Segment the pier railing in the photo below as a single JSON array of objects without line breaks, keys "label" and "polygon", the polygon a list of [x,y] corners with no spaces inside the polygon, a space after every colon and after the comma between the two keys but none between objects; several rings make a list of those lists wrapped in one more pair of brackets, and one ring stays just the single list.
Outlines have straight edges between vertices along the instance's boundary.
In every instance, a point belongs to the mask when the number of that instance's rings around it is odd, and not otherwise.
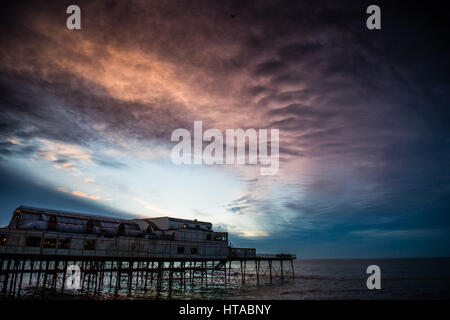
[{"label": "pier railing", "polygon": [[259,258],[280,259],[296,259],[296,255],[294,254],[282,254],[284,253],[278,254],[261,254],[260,253],[256,254],[256,257]]}]

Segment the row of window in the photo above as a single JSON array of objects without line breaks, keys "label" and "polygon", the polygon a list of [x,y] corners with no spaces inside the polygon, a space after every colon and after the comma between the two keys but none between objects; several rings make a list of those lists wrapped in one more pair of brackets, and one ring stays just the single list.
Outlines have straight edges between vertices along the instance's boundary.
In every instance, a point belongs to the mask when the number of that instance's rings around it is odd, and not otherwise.
[{"label": "row of window", "polygon": [[[86,224],[86,233],[91,234],[93,234],[95,230],[95,226],[96,227],[100,226],[100,222],[98,220],[90,219],[89,219]],[[51,215],[49,220],[48,222],[47,229],[51,231],[56,231],[58,222],[56,217],[55,215]],[[118,234],[120,235],[124,235],[125,233],[125,225],[124,223],[120,223],[118,227]]]},{"label": "row of window", "polygon": [[[64,239],[44,238],[42,245],[43,248],[64,249],[70,249],[71,239]],[[37,236],[27,236],[25,247],[41,247],[41,237]],[[85,240],[83,246],[85,250],[95,250],[96,240]],[[6,245],[7,235],[0,235],[0,243],[2,246]],[[185,254],[185,247],[180,245],[177,249],[177,254]],[[199,250],[195,247],[190,247],[190,254],[197,254]]]},{"label": "row of window", "polygon": [[[43,248],[64,249],[70,249],[71,240],[69,239],[57,239],[59,240],[52,238],[44,238],[42,245]],[[30,236],[26,238],[26,242],[25,246],[30,247],[41,247],[41,237],[35,236]],[[84,250],[95,250],[95,245],[96,241],[94,240],[87,240],[85,241],[84,242]]]},{"label": "row of window", "polygon": [[[220,235],[215,235],[214,238],[215,241],[227,241],[227,237],[224,235],[222,235],[218,234]],[[212,236],[211,234],[207,234],[206,236],[206,240],[212,240]]]},{"label": "row of window", "polygon": [[[184,254],[185,252],[185,247],[183,246],[179,246],[177,249],[177,253],[180,254]],[[198,251],[197,248],[193,247],[191,247],[191,254],[197,254]]]},{"label": "row of window", "polygon": [[[58,239],[58,244],[56,239],[49,238],[45,238],[43,245],[44,248],[48,248],[69,249],[70,247],[70,239]],[[26,246],[31,247],[40,247],[41,241],[41,237],[33,236],[29,236],[31,237],[27,237]],[[95,240],[87,240],[85,246],[86,246],[85,250],[95,250]],[[0,235],[0,245],[2,246],[6,245],[7,239],[7,235]],[[222,235],[216,235],[214,240],[219,241],[225,241],[227,240],[226,236]],[[207,233],[206,240],[212,240],[212,235]],[[178,249],[183,250],[182,254],[184,251],[184,249]],[[92,247],[94,249],[88,249]]]},{"label": "row of window", "polygon": [[[225,235],[216,235],[214,239],[214,240],[219,241],[225,241],[227,240]],[[206,237],[207,240],[212,240],[212,236],[211,234],[207,234]],[[182,226],[186,229],[189,227],[188,224],[184,224],[184,226]],[[197,229],[200,229],[200,225],[195,225],[196,230]],[[210,229],[209,226],[208,229]]]},{"label": "row of window", "polygon": [[[188,224],[184,224],[183,227],[184,228],[186,229],[190,227],[189,226]],[[197,229],[200,229],[200,225],[195,225],[196,230]]]}]

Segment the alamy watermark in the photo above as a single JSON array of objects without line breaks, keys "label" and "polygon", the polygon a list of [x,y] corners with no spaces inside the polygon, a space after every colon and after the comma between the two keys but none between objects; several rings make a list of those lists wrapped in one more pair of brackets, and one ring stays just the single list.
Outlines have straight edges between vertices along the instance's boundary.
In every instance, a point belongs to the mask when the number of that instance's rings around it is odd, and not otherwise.
[{"label": "alamy watermark", "polygon": [[79,266],[75,264],[72,264],[67,267],[66,271],[67,275],[65,279],[65,284],[64,282],[65,289],[72,290],[77,290],[81,288],[81,271]]},{"label": "alamy watermark", "polygon": [[371,5],[367,7],[366,12],[366,13],[371,15],[366,19],[366,25],[369,30],[377,30],[381,29],[381,10],[379,6],[377,5]]},{"label": "alamy watermark", "polygon": [[66,13],[71,15],[66,19],[66,25],[67,29],[72,30],[81,30],[81,10],[79,6],[77,5],[71,5],[67,7],[66,12]]},{"label": "alamy watermark", "polygon": [[[208,129],[203,132],[203,128],[202,121],[194,121],[193,146],[191,133],[187,129],[179,128],[173,131],[171,137],[172,142],[180,142],[172,148],[171,155],[172,162],[177,165],[183,164],[230,165],[242,165],[246,164],[253,165],[260,165],[260,171],[261,175],[274,175],[278,172],[279,166],[279,129],[270,129],[270,139],[268,129],[236,129],[225,129],[225,136],[219,129]],[[203,142],[209,142],[204,149]],[[270,155],[268,151],[270,145]]]},{"label": "alamy watermark", "polygon": [[373,290],[375,289],[380,290],[381,288],[381,270],[379,266],[377,265],[371,265],[367,267],[366,273],[370,275],[366,281],[366,285],[369,290]]}]

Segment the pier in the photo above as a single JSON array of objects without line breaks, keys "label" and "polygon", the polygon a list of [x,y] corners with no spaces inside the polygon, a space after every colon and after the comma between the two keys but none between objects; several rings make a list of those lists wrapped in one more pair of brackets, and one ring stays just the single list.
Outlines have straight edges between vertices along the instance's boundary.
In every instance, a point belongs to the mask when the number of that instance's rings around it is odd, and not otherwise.
[{"label": "pier", "polygon": [[164,217],[128,220],[22,206],[14,211],[9,226],[0,229],[0,297],[5,298],[18,298],[30,291],[49,290],[54,293],[65,294],[80,294],[89,296],[118,295],[132,296],[171,295],[173,290],[180,291],[214,287],[219,288],[251,284],[269,283],[275,281],[286,281],[295,277],[293,262],[295,255],[283,253],[275,254],[258,254],[255,248],[235,248],[228,243],[228,232],[213,232],[211,223],[203,221]]}]

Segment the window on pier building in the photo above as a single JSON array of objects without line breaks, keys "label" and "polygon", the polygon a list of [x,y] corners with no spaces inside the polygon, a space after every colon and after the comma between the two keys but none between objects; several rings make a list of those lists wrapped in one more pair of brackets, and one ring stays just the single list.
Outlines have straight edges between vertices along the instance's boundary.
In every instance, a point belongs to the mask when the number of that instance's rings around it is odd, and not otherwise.
[{"label": "window on pier building", "polygon": [[86,228],[86,232],[90,234],[94,233],[95,227],[94,229],[95,225],[94,220],[90,219],[87,221]]},{"label": "window on pier building", "polygon": [[26,238],[26,246],[29,247],[40,247],[41,245],[41,237],[35,236],[30,236]]},{"label": "window on pier building", "polygon": [[1,236],[0,234],[0,246],[5,246],[7,241],[7,235],[2,234]]},{"label": "window on pier building", "polygon": [[197,254],[197,248],[191,248],[191,254]]},{"label": "window on pier building", "polygon": [[227,236],[222,234],[218,234],[220,235],[216,235],[215,238],[216,241],[227,241]]},{"label": "window on pier building", "polygon": [[86,240],[84,243],[84,250],[95,250],[96,241],[94,240]]},{"label": "window on pier building", "polygon": [[207,234],[206,236],[206,240],[211,240],[211,234]]},{"label": "window on pier building", "polygon": [[187,229],[188,228],[188,224],[184,224],[183,227],[183,228]]},{"label": "window on pier building", "polygon": [[47,229],[53,231],[57,230],[56,229],[57,223],[57,219],[55,215],[51,215],[48,223]]},{"label": "window on pier building", "polygon": [[14,229],[18,229],[22,228],[23,216],[21,211],[20,210],[16,210],[14,213],[14,214],[9,226]]},{"label": "window on pier building", "polygon": [[49,238],[45,238],[44,241],[43,247],[46,248],[56,248],[56,239]]},{"label": "window on pier building", "polygon": [[58,249],[70,249],[70,241],[71,243],[70,239],[59,239],[58,242]]},{"label": "window on pier building", "polygon": [[183,254],[185,250],[186,249],[182,246],[179,246],[177,249],[177,253],[179,254]]},{"label": "window on pier building", "polygon": [[124,236],[125,234],[125,225],[124,223],[120,223],[118,229],[118,235],[120,236]]}]

